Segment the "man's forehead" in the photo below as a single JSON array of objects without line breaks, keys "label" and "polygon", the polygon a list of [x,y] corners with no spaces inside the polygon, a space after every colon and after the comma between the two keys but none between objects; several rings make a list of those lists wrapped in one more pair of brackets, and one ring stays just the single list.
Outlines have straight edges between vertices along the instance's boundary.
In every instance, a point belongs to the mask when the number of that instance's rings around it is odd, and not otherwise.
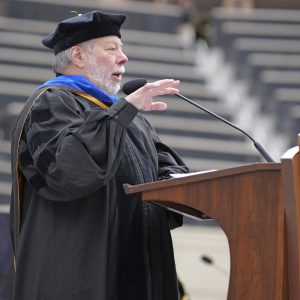
[{"label": "man's forehead", "polygon": [[114,43],[119,45],[123,45],[123,43],[119,37],[117,36],[107,36],[103,37],[95,38],[94,41],[99,44],[103,44],[104,45],[108,43]]}]

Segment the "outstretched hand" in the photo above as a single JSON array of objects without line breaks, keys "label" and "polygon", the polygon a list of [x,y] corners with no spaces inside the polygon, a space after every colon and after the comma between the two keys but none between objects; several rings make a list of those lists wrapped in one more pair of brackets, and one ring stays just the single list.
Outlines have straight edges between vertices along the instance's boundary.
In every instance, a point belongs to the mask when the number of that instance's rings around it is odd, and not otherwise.
[{"label": "outstretched hand", "polygon": [[166,110],[167,104],[163,102],[153,102],[153,97],[168,94],[174,94],[179,93],[178,87],[181,81],[170,79],[165,79],[146,84],[145,85],[129,95],[124,99],[133,105],[138,109],[143,111],[160,110]]}]

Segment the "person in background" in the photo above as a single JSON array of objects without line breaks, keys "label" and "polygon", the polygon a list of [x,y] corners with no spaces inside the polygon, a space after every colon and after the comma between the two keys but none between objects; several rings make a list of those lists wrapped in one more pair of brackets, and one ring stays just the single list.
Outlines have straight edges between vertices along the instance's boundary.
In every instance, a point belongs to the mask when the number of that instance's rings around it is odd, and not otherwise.
[{"label": "person in background", "polygon": [[253,9],[254,7],[254,0],[222,0],[222,6],[229,9],[241,8],[244,9]]},{"label": "person in background", "polygon": [[15,257],[15,275],[13,300],[157,300],[175,300],[179,298],[178,285],[170,230],[182,225],[182,217],[163,208],[126,195],[123,190],[123,183],[134,185],[169,178],[170,173],[187,173],[188,169],[180,157],[159,139],[155,131],[140,112],[166,109],[166,103],[153,101],[153,96],[178,93],[179,80],[166,79],[148,83],[123,99],[117,96],[128,59],[122,50],[121,27],[125,20],[125,15],[103,13],[99,11],[92,11],[60,22],[54,31],[42,40],[43,44],[55,53],[54,71],[58,75],[38,87],[29,98],[17,121],[12,138],[12,168],[13,184],[11,208],[11,228]]}]

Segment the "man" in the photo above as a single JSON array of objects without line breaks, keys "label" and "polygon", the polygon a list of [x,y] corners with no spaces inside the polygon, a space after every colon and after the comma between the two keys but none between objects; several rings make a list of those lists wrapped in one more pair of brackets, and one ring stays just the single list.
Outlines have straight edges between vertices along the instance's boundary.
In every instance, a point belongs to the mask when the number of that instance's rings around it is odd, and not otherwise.
[{"label": "man", "polygon": [[52,49],[56,55],[54,70],[59,75],[39,87],[27,101],[24,109],[20,115],[13,133],[12,146],[13,187],[11,211],[16,269],[13,300],[150,300],[162,299],[169,300],[178,299],[177,280],[171,239],[169,230],[181,225],[181,217],[156,206],[125,195],[122,183],[138,184],[168,178],[170,173],[187,172],[187,168],[175,152],[161,142],[153,129],[138,111],[166,110],[166,103],[153,102],[153,96],[177,93],[179,81],[167,79],[147,84],[124,99],[115,96],[119,89],[127,58],[122,49],[120,29],[125,19],[123,15],[106,14],[95,11],[60,22],[54,32],[43,39],[43,44]]}]

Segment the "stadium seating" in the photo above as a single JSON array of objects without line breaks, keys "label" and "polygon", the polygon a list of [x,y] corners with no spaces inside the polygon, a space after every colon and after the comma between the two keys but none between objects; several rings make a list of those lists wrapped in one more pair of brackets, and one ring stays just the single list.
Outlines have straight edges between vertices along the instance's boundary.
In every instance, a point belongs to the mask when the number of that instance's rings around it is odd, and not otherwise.
[{"label": "stadium seating", "polygon": [[236,78],[242,79],[248,86],[249,94],[254,95],[258,100],[261,114],[274,119],[274,131],[287,139],[286,148],[294,145],[296,141],[295,136],[299,131],[299,125],[296,112],[300,103],[299,97],[300,75],[300,10],[283,10],[259,9],[247,12],[238,10],[231,12],[218,8],[213,11],[215,34],[214,45],[223,49],[226,59],[233,67],[236,74]]}]

